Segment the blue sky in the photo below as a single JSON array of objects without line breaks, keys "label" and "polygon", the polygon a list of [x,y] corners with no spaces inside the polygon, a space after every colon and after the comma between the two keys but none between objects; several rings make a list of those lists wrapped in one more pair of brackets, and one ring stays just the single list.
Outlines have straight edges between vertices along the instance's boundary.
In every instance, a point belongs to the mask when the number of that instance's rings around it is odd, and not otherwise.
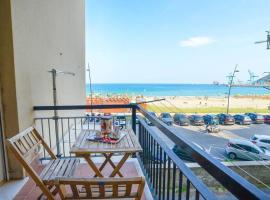
[{"label": "blue sky", "polygon": [[254,42],[258,40],[264,40],[266,36],[265,31],[270,29],[269,0],[184,0],[180,1],[174,0],[86,0],[86,63],[90,62],[93,83],[211,83],[215,80],[222,82],[226,82],[226,75],[233,70],[235,64],[239,64],[239,72],[236,79],[245,81],[249,78],[248,68],[260,76],[266,71],[270,71],[270,50],[266,50],[266,44],[255,45]]}]

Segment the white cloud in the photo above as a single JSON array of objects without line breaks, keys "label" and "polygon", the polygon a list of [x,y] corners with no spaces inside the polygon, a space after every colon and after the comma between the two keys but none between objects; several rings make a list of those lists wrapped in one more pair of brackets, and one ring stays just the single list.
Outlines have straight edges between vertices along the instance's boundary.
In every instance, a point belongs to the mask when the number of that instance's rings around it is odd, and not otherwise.
[{"label": "white cloud", "polygon": [[194,47],[208,45],[215,42],[215,40],[213,38],[201,36],[197,36],[199,37],[193,37],[186,40],[180,41],[180,46],[185,47]]}]

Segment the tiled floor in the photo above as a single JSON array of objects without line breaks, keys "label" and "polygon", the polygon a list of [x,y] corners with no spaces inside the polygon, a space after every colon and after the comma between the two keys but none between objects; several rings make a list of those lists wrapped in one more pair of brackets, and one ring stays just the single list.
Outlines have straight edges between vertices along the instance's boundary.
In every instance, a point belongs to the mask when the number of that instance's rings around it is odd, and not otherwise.
[{"label": "tiled floor", "polygon": [[[36,186],[32,179],[30,178],[27,182],[17,194],[15,198],[13,199],[17,200],[28,200],[37,199],[37,198],[41,193],[40,189]],[[129,159],[124,165],[121,170],[121,171],[124,176],[125,177],[129,177],[142,176],[142,173],[138,163],[137,159]],[[86,163],[82,162],[78,167],[75,173],[77,177],[89,177],[93,176],[93,172],[92,171]],[[143,199],[152,199],[152,197],[149,190],[147,185],[146,185],[144,194]],[[111,172],[112,168],[110,166],[106,166],[104,170],[104,174],[107,175]],[[37,172],[38,171],[39,172],[43,169],[40,167],[36,167]],[[97,158],[95,162],[100,163],[100,158]],[[118,159],[117,157],[112,160],[115,162],[117,162],[119,158]],[[8,197],[3,199],[7,200],[12,199],[12,198]],[[9,191],[14,194],[16,192],[14,188],[14,191]],[[0,200],[2,200],[1,197],[0,195]]]},{"label": "tiled floor", "polygon": [[0,186],[0,200],[12,200],[15,196],[17,192],[21,189],[28,180],[28,177],[21,180],[18,180],[10,181]]}]

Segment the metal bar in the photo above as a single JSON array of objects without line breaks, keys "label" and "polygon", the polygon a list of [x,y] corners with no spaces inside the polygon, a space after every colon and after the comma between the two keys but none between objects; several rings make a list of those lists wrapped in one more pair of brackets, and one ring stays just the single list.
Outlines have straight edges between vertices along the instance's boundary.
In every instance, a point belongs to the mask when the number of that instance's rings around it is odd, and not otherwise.
[{"label": "metal bar", "polygon": [[156,190],[155,191],[157,196],[158,192],[158,182],[159,178],[158,174],[159,170],[158,172],[159,168],[158,169],[159,166],[158,161],[159,151],[159,147],[157,142],[156,145],[156,155],[155,160],[156,158],[155,171],[155,178],[156,176],[155,186]]},{"label": "metal bar", "polygon": [[77,137],[77,129],[76,131],[77,127],[77,123],[76,125],[77,121],[75,117],[74,119],[75,127],[74,126],[75,130],[75,140]]},{"label": "metal bar", "polygon": [[150,159],[150,152],[149,145],[150,147],[149,143],[150,144],[149,140],[149,136],[150,136],[148,131],[146,129],[147,139],[146,138],[147,143],[146,141],[147,147],[146,145],[147,152],[147,156],[146,163],[147,161],[146,167],[147,165],[147,171],[148,179],[150,179],[149,169],[150,161],[151,157]]},{"label": "metal bar", "polygon": [[[216,197],[214,193],[192,172],[185,164],[167,145],[156,133],[153,129],[151,129],[141,117],[138,117],[138,119],[142,125],[148,132],[148,133],[152,135],[152,136],[159,144],[161,149],[166,152],[166,153],[174,162],[179,169],[180,170],[184,173],[185,176],[189,179],[196,189],[198,189],[203,197],[207,199],[216,199]],[[173,140],[176,144],[177,143],[179,139],[177,138]],[[163,122],[164,126],[167,126],[164,124]],[[162,163],[162,159],[161,162],[159,163]]]},{"label": "metal bar", "polygon": [[165,200],[165,199],[166,183],[165,185],[166,181],[166,153],[164,150],[163,155],[163,181],[162,179],[163,183],[162,182],[163,186],[161,187],[163,187],[162,192],[162,199]]},{"label": "metal bar", "polygon": [[87,128],[89,131],[90,128],[90,124],[89,126],[90,120],[90,118],[88,117],[86,118],[87,122]]},{"label": "metal bar", "polygon": [[152,170],[153,174],[153,184],[152,184],[154,189],[155,189],[156,177],[156,142],[157,141],[153,140],[153,150],[152,148],[153,154],[153,164],[152,168],[153,166],[153,172]]},{"label": "metal bar", "polygon": [[49,145],[50,149],[52,147],[51,140],[51,132],[50,123],[50,119],[48,119],[48,123],[49,137],[49,143],[50,147]]},{"label": "metal bar", "polygon": [[80,120],[81,126],[81,130],[83,130],[83,119],[82,121],[83,118],[81,116]]},{"label": "metal bar", "polygon": [[[138,105],[137,107],[140,112],[159,129],[177,145],[183,149],[200,165],[210,174],[218,181],[228,190],[238,198],[240,199],[244,199],[248,197],[252,199],[269,199],[270,197],[265,193],[249,182],[238,174],[222,164],[218,161],[192,143],[181,135],[176,133],[174,129],[171,129],[162,122],[149,114],[145,109]],[[202,183],[189,169],[184,169],[183,163],[180,158],[179,161],[176,161],[178,157],[169,150],[168,151],[171,158],[185,174],[185,176],[189,179],[196,189],[198,189],[203,197],[209,199],[209,195],[214,198],[214,194]],[[168,148],[158,137],[157,139],[162,147],[163,148]],[[140,119],[145,127],[148,128],[144,120]],[[149,128],[149,132],[155,136],[156,134]],[[204,193],[205,192],[209,194],[206,197]]]},{"label": "metal bar", "polygon": [[175,200],[175,191],[176,187],[175,189],[176,185],[176,166],[174,162],[173,165],[173,171],[172,178],[173,176],[172,185],[172,200]]},{"label": "metal bar", "polygon": [[[44,133],[43,120],[42,118],[41,121],[41,129],[42,137],[45,138]],[[45,154],[45,148],[43,147],[42,146],[43,150],[43,157],[47,156]]]},{"label": "metal bar", "polygon": [[153,177],[154,179],[153,174],[153,159],[154,161],[153,154],[153,139],[150,135],[150,146],[149,146],[151,158],[150,156],[150,178],[152,185],[153,188]]},{"label": "metal bar", "polygon": [[[68,117],[68,134],[69,138],[68,136],[69,140],[69,149],[71,149],[71,143],[70,130],[70,120]],[[70,152],[69,155],[71,156]]]},{"label": "metal bar", "polygon": [[145,166],[146,152],[145,144],[146,140],[145,129],[146,128],[142,127],[142,141],[143,155],[143,163]]},{"label": "metal bar", "polygon": [[[59,157],[61,157],[60,148],[59,137],[58,120],[58,110],[56,109],[53,109],[54,113],[53,120],[54,118],[55,130],[56,145],[57,151],[56,156]],[[57,71],[54,69],[53,68],[50,72],[52,73],[53,92],[53,104],[54,108],[57,104],[57,98],[56,81],[56,75]]]},{"label": "metal bar", "polygon": [[64,157],[66,157],[65,150],[65,145],[64,141],[65,143],[64,137],[64,133],[63,124],[63,120],[61,117],[61,128],[62,138],[62,142],[63,148],[62,146],[63,150]]},{"label": "metal bar", "polygon": [[166,100],[165,98],[160,98],[162,99],[151,100],[149,101],[137,102],[137,105],[142,104],[156,102]]},{"label": "metal bar", "polygon": [[136,134],[136,107],[134,106],[132,106],[132,128],[135,134]]},{"label": "metal bar", "polygon": [[170,190],[171,176],[170,175],[171,173],[170,172],[171,160],[168,156],[168,161],[167,176],[167,195],[166,200],[169,200],[170,198]]},{"label": "metal bar", "polygon": [[96,130],[96,123],[97,119],[100,120],[98,118],[94,117],[93,119],[94,125],[94,130]]},{"label": "metal bar", "polygon": [[158,195],[160,200],[161,198],[161,185],[162,179],[161,181],[162,177],[162,161],[161,163],[162,157],[162,149],[160,145],[159,158],[160,158],[159,163],[159,194]]},{"label": "metal bar", "polygon": [[182,198],[182,188],[183,178],[183,174],[180,170],[179,174],[178,189],[178,200],[181,200]]},{"label": "metal bar", "polygon": [[131,108],[135,107],[136,109],[136,104],[103,104],[101,105],[68,105],[60,106],[62,105],[52,106],[35,106],[32,108],[36,111],[40,110],[76,110],[93,109],[104,109],[121,108]]},{"label": "metal bar", "polygon": [[200,195],[198,190],[196,190],[195,193],[195,200],[199,200],[199,195]]},{"label": "metal bar", "polygon": [[187,178],[187,184],[186,188],[187,186],[186,193],[186,200],[189,200],[190,194],[190,182]]}]

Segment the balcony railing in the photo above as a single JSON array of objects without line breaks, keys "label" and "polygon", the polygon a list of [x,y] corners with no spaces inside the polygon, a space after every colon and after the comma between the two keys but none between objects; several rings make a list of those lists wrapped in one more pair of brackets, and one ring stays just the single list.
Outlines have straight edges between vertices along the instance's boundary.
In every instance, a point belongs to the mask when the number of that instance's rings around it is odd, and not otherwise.
[{"label": "balcony railing", "polygon": [[[218,197],[215,192],[201,180],[199,176],[196,176],[192,170],[176,155],[160,137],[159,134],[146,124],[144,118],[146,118],[152,123],[164,134],[176,144],[183,149],[211,176],[215,178],[218,184],[226,189],[230,193],[231,197],[235,197],[241,199],[270,199],[267,194],[227,167],[196,146],[190,141],[178,134],[171,128],[150,114],[138,104],[126,104],[122,105],[94,105],[50,106],[35,106],[34,110],[39,112],[43,111],[64,110],[74,110],[99,109],[122,108],[130,109],[131,112],[126,115],[127,121],[136,134],[144,151],[136,155],[147,180],[148,186],[150,187],[152,194],[155,199],[217,199]],[[58,155],[64,157],[71,156],[69,150],[81,130],[87,128],[98,128],[99,117],[84,116],[66,117],[53,117],[40,117],[35,119],[35,124],[51,147],[56,151]],[[44,159],[46,159],[46,155],[44,152]],[[137,112],[141,113],[138,116]]]}]

